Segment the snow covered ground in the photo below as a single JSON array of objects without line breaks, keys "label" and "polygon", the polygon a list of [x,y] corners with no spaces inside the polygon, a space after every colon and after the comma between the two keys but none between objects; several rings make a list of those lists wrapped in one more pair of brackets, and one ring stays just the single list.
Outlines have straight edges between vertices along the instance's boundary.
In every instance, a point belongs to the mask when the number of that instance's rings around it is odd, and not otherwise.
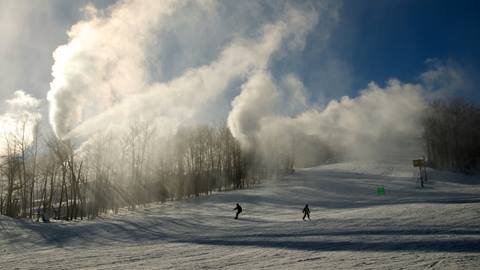
[{"label": "snow covered ground", "polygon": [[[94,221],[43,224],[0,217],[0,269],[480,269],[480,185],[473,184],[475,178],[430,171],[431,178],[424,189],[420,189],[415,179],[416,172],[410,164],[340,163],[300,170],[284,179],[266,181],[256,189],[219,193],[210,196],[185,201],[151,205],[132,211],[123,211],[118,215],[100,218]],[[301,221],[302,209],[306,202],[310,205],[312,221]],[[238,220],[234,220],[232,210],[237,202],[245,209]],[[385,196],[376,195],[376,188],[384,185]]]}]

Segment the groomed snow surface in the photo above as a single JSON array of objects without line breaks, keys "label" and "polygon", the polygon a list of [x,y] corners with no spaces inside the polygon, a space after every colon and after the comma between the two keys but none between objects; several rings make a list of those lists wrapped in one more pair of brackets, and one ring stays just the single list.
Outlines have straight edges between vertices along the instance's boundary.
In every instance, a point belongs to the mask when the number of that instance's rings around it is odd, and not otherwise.
[{"label": "groomed snow surface", "polygon": [[[299,170],[284,179],[265,181],[255,189],[218,193],[211,196],[162,204],[151,204],[133,211],[122,210],[118,215],[99,218],[93,221],[71,222],[36,223],[0,217],[0,269],[480,269],[480,185],[474,183],[476,179],[455,174],[432,171],[424,189],[420,189],[416,177],[417,172],[407,164],[341,163]],[[302,221],[302,210],[306,202],[310,205],[312,221]],[[244,209],[239,220],[234,220],[233,208],[238,201]],[[385,187],[385,196],[376,195],[378,186]]]}]

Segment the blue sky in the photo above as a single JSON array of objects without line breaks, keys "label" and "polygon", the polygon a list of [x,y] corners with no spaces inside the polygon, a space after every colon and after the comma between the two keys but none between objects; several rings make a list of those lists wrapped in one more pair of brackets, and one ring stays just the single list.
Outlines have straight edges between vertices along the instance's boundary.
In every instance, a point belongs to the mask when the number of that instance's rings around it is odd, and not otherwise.
[{"label": "blue sky", "polygon": [[[304,50],[278,62],[274,69],[293,72],[299,76],[309,90],[313,100],[323,96],[328,99],[348,95],[354,96],[372,80],[382,85],[388,79],[394,77],[406,82],[417,82],[420,74],[428,69],[426,59],[433,58],[463,70],[472,82],[472,88],[458,94],[477,103],[480,99],[480,93],[475,89],[480,73],[480,17],[478,13],[480,5],[478,1],[392,0],[386,1],[378,0],[358,1],[348,0],[343,2],[339,12],[339,21],[331,28],[329,41],[324,45],[318,40],[321,36],[314,32],[309,35]],[[38,98],[45,98],[51,79],[52,53],[56,47],[65,43],[68,39],[65,32],[82,17],[80,9],[88,1],[23,1],[3,0],[1,6],[3,10],[0,15],[4,21],[10,20],[13,27],[4,24],[2,30],[4,37],[0,43],[0,54],[3,60],[0,64],[0,100],[6,100],[16,89],[22,89]],[[92,1],[97,7],[104,8],[114,1],[104,0]],[[7,27],[14,33],[9,35]]]},{"label": "blue sky", "polygon": [[[269,130],[297,129],[310,134],[342,138],[345,125],[353,136],[342,141],[355,141],[366,133],[372,133],[371,124],[379,124],[371,142],[382,134],[388,139],[396,127],[416,137],[420,128],[415,126],[409,113],[421,114],[425,99],[447,95],[460,96],[471,102],[480,102],[480,94],[477,88],[480,76],[480,17],[478,13],[480,2],[472,1],[355,0],[297,1],[209,1],[163,2],[152,0],[126,0],[110,8],[114,0],[70,1],[0,0],[0,132],[17,121],[23,109],[40,113],[43,127],[61,138],[86,138],[102,130],[127,130],[130,124],[141,119],[155,123],[167,133],[175,131],[178,126],[202,123],[227,122],[235,137],[247,141]],[[359,102],[364,89],[383,89],[386,96],[371,94],[366,102]],[[324,108],[333,99],[340,105],[330,111]],[[383,123],[371,115],[399,116],[399,118],[383,118]],[[398,79],[401,83],[387,83],[392,78]],[[400,96],[393,88],[402,89]],[[411,88],[420,89],[418,96]],[[31,100],[29,94],[40,101]],[[25,99],[11,101],[13,97]],[[73,28],[70,37],[66,33]],[[410,87],[417,83],[422,87]],[[52,76],[52,65],[56,71]],[[14,92],[21,89],[26,93]],[[52,54],[57,50],[56,59]],[[368,83],[375,82],[379,87]]]},{"label": "blue sky", "polygon": [[[388,79],[394,77],[406,82],[416,82],[420,74],[427,69],[426,59],[435,58],[464,70],[471,80],[475,81],[479,74],[480,66],[480,17],[477,13],[480,9],[480,1],[440,1],[430,0],[418,1],[412,0],[392,1],[371,0],[367,1],[345,1],[340,11],[340,21],[333,30],[325,51],[315,50],[315,42],[309,42],[304,53],[303,64],[310,67],[313,72],[306,72],[303,76],[308,87],[315,88],[316,67],[327,58],[335,58],[343,67],[343,72],[350,74],[350,82],[346,91],[354,95],[360,89],[364,88],[368,82],[373,81],[383,83]],[[480,92],[475,89],[468,89],[467,93],[461,93],[466,99],[478,102],[480,98]]]}]

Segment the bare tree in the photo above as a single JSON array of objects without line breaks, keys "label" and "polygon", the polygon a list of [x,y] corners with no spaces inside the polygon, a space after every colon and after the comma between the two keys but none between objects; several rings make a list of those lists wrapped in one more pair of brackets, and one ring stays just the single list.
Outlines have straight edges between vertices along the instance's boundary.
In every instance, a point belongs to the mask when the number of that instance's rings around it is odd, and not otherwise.
[{"label": "bare tree", "polygon": [[426,112],[423,121],[424,131],[423,135],[429,164],[434,167],[450,169],[467,172],[480,168],[480,143],[478,139],[480,136],[480,131],[478,127],[480,123],[480,110],[477,106],[468,103],[461,99],[454,99],[450,100],[436,100],[431,103]]}]

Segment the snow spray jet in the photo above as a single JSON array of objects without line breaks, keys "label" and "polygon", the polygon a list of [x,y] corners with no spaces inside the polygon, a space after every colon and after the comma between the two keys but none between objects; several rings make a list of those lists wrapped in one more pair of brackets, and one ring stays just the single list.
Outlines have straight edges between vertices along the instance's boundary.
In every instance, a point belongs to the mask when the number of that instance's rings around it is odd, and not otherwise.
[{"label": "snow spray jet", "polygon": [[122,1],[112,7],[110,15],[97,11],[91,4],[85,7],[86,19],[74,25],[68,33],[70,40],[68,44],[58,47],[53,54],[55,62],[52,68],[53,79],[47,96],[50,103],[50,122],[57,137],[63,137],[86,117],[112,106],[117,102],[122,100],[130,94],[144,90],[147,77],[145,67],[145,47],[156,26],[160,27],[167,16],[173,12],[184,1],[135,1],[131,1]]},{"label": "snow spray jet", "polygon": [[[346,97],[323,106],[308,103],[307,91],[300,80],[293,74],[288,74],[277,82],[269,70],[273,55],[281,51],[302,49],[308,34],[318,23],[333,20],[336,9],[323,2],[313,8],[288,3],[278,4],[273,15],[253,17],[268,18],[256,22],[251,16],[240,23],[222,24],[227,19],[220,12],[228,3],[212,1],[145,1],[129,0],[120,2],[106,10],[96,10],[92,5],[85,8],[86,18],[72,27],[69,33],[70,41],[54,52],[55,63],[51,71],[54,77],[48,96],[50,104],[50,121],[57,136],[64,138],[89,137],[101,130],[123,130],[139,118],[163,127],[158,132],[174,132],[179,125],[195,124],[197,116],[205,110],[212,101],[226,97],[232,82],[244,80],[240,93],[233,101],[228,123],[233,135],[247,148],[252,146],[284,152],[286,146],[300,164],[313,164],[329,158],[333,154],[347,158],[379,157],[393,145],[402,146],[419,135],[418,115],[424,106],[421,93],[424,86],[391,81],[383,88],[371,83],[357,98]],[[156,72],[152,76],[152,48],[162,50],[167,46],[162,41],[173,37],[166,34],[190,27],[191,31],[183,36],[190,36],[200,28],[207,29],[219,25],[228,25],[220,31],[228,40],[214,36],[203,46],[216,49],[211,57],[188,61],[177,75],[168,77],[165,70],[153,68]],[[234,11],[247,10],[241,17],[259,9],[260,3],[243,2]],[[176,46],[194,52],[195,42],[175,36]],[[196,21],[176,21],[179,17],[200,18]],[[236,26],[250,23],[250,27],[236,28]]]},{"label": "snow spray jet", "polygon": [[419,75],[419,82],[415,84],[402,82],[395,79],[388,80],[384,88],[373,82],[369,83],[366,89],[361,90],[359,96],[353,98],[345,96],[338,100],[333,100],[324,106],[308,103],[307,91],[300,80],[293,74],[286,75],[279,83],[268,73],[260,73],[251,77],[242,87],[242,92],[234,99],[228,119],[228,125],[234,136],[241,141],[244,148],[258,150],[263,158],[269,160],[289,157],[295,159],[295,165],[300,167],[317,165],[323,162],[346,160],[355,160],[393,162],[410,162],[412,158],[424,155],[421,136],[423,132],[422,117],[425,112],[428,100],[448,95],[461,89],[468,81],[460,68],[439,62],[435,64]]},{"label": "snow spray jet", "polygon": [[[221,100],[228,104],[234,91],[238,91],[238,85],[249,78],[258,74],[267,74],[274,56],[282,57],[294,50],[301,50],[305,45],[306,37],[319,21],[330,21],[335,14],[328,5],[317,2],[313,4],[281,2],[234,1],[145,1],[129,0],[120,2],[104,11],[89,6],[85,8],[86,18],[72,27],[69,33],[70,41],[56,50],[54,54],[53,79],[48,96],[50,107],[50,123],[59,139],[82,143],[76,150],[76,157],[81,157],[87,167],[100,169],[88,172],[92,181],[110,176],[108,183],[119,187],[118,199],[130,205],[137,202],[152,190],[145,186],[138,185],[140,180],[150,182],[165,178],[159,177],[172,168],[179,177],[170,177],[159,185],[165,185],[164,189],[181,197],[185,190],[179,190],[179,182],[187,190],[195,182],[187,181],[182,162],[187,150],[189,138],[202,128],[197,126],[204,120],[198,116],[212,111],[211,104]],[[175,55],[175,62],[169,62],[169,55]],[[225,120],[227,113],[221,113],[221,119],[216,120]],[[203,52],[206,56],[197,56],[197,51]],[[199,34],[199,28],[206,32]],[[228,139],[236,147],[237,143]]]},{"label": "snow spray jet", "polygon": [[16,140],[24,138],[27,145],[28,145],[34,140],[35,132],[35,127],[41,118],[41,114],[37,111],[41,101],[37,99],[21,90],[16,90],[12,98],[5,101],[5,108],[4,112],[0,114],[0,156],[5,154],[6,146],[7,148],[6,141],[14,139]]},{"label": "snow spray jet", "polygon": [[[372,82],[357,98],[343,97],[339,101],[333,100],[324,107],[313,105],[307,106],[304,88],[300,81],[292,75],[287,83],[283,82],[277,86],[270,75],[261,74],[251,77],[243,86],[241,94],[233,101],[228,123],[233,135],[247,148],[254,146],[264,152],[264,156],[272,158],[282,154],[290,155],[295,158],[295,166],[310,166],[332,159],[365,159],[369,160],[402,159],[408,160],[411,156],[421,154],[420,137],[422,132],[420,117],[426,105],[423,96],[424,86],[417,84],[404,84],[397,80],[390,80],[384,88]],[[283,93],[290,93],[294,93],[289,96]]]},{"label": "snow spray jet", "polygon": [[423,132],[422,119],[428,100],[451,95],[465,87],[470,82],[462,69],[457,66],[444,63],[437,59],[429,59],[425,62],[430,65],[420,76],[417,84],[406,83],[393,79],[389,80],[384,87],[372,82],[354,98],[345,96],[338,100],[332,100],[324,106],[316,104],[309,104],[308,91],[294,74],[289,74],[278,82],[267,72],[259,72],[243,84],[241,93],[232,101],[232,108],[228,117],[228,125],[233,134],[246,149],[256,149],[266,159],[272,159],[284,155],[288,155],[295,159],[295,166],[313,166],[326,161],[351,160],[409,162],[414,157],[422,156],[423,150],[421,137]]},{"label": "snow spray jet", "polygon": [[283,3],[283,9],[268,22],[264,22],[243,34],[237,34],[220,49],[217,57],[202,65],[189,67],[178,76],[166,81],[159,79],[153,80],[148,62],[149,47],[158,42],[159,35],[153,34],[174,27],[168,23],[174,17],[182,15],[183,7],[189,5],[215,15],[216,10],[221,3],[212,1],[193,2],[189,1],[130,1],[121,2],[112,7],[109,13],[100,12],[91,7],[86,8],[87,18],[72,27],[69,33],[70,41],[56,50],[54,54],[55,62],[52,71],[54,79],[47,97],[50,103],[50,121],[57,136],[64,138],[79,137],[88,137],[99,130],[108,128],[115,129],[126,128],[136,117],[163,125],[162,130],[174,130],[181,123],[193,123],[197,114],[205,109],[209,102],[225,94],[232,81],[249,77],[253,71],[267,69],[272,56],[281,49],[298,49],[304,46],[306,36],[318,22],[318,10],[299,7]]}]

